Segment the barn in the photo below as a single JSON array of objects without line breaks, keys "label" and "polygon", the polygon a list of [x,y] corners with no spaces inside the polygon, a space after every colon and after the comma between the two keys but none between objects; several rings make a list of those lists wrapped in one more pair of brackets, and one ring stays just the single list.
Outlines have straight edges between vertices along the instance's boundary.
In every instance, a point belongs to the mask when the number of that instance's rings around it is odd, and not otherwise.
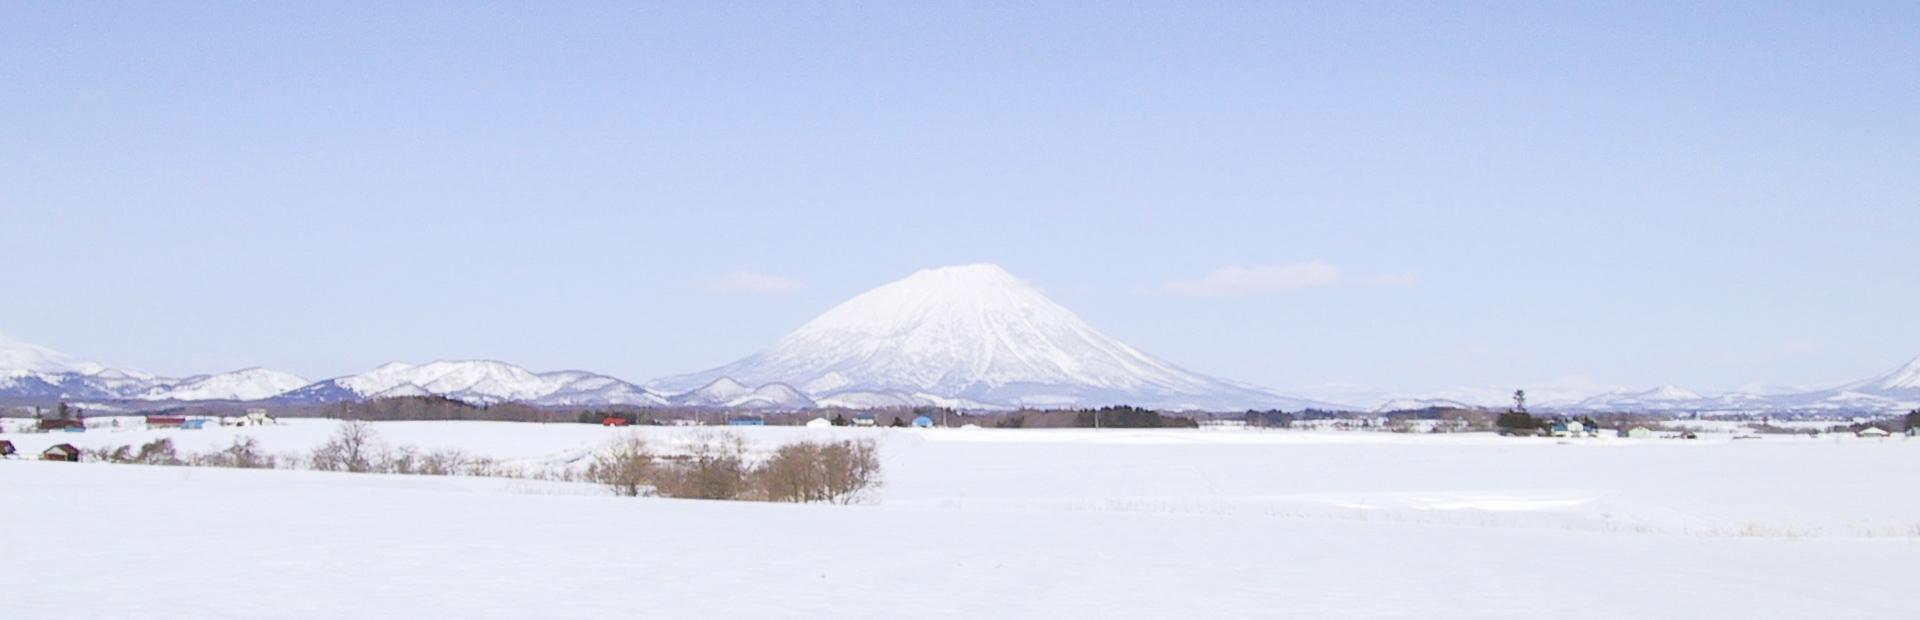
[{"label": "barn", "polygon": [[78,448],[70,444],[62,444],[53,445],[41,453],[41,460],[56,461],[77,462],[81,460],[82,451]]}]

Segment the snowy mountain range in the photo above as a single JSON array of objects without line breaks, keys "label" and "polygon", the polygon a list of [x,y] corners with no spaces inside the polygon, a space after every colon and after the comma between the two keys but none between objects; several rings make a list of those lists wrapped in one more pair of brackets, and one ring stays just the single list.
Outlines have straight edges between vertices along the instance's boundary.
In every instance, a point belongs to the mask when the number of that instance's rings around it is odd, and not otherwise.
[{"label": "snowy mountain range", "polygon": [[[1512,390],[1464,388],[1423,393],[1392,392],[1339,384],[1296,389],[1307,399],[1197,374],[1148,355],[1101,332],[997,265],[981,264],[924,270],[850,299],[749,357],[708,371],[659,379],[642,386],[609,376],[575,370],[539,373],[495,360],[439,361],[421,365],[393,362],[363,373],[315,382],[288,373],[258,368],[172,379],[87,361],[0,335],[0,400],[11,402],[92,401],[144,402],[257,401],[309,404],[399,396],[438,395],[480,405],[515,402],[544,406],[673,406],[783,410],[933,406],[980,410],[1128,404],[1155,408],[1216,411],[1312,408],[1378,412],[1436,407],[1503,408]],[[1763,385],[1707,396],[1671,384],[1645,391],[1605,387],[1577,379],[1527,388],[1536,412],[1896,413],[1920,408],[1920,357],[1883,375],[1830,388],[1809,390]]]},{"label": "snowy mountain range", "polygon": [[977,264],[925,270],[862,294],[835,307],[754,355],[712,370],[656,380],[648,386],[663,391],[688,390],[725,379],[739,386],[789,385],[817,403],[844,406],[938,405],[989,408],[1089,406],[1124,404],[1176,409],[1301,408],[1318,404],[1190,372],[1146,354],[1099,331],[997,265]]},{"label": "snowy mountain range", "polygon": [[668,402],[664,397],[633,384],[607,376],[580,371],[537,373],[505,362],[483,361],[438,361],[419,366],[396,362],[383,365],[369,372],[317,382],[280,394],[276,400],[301,404],[311,404],[375,398],[436,395],[481,405],[515,402],[544,406],[662,405]]},{"label": "snowy mountain range", "polygon": [[[1807,389],[1765,384],[1751,384],[1738,389],[1709,396],[1669,384],[1648,390],[1600,387],[1587,382],[1551,384],[1542,389],[1526,388],[1532,411],[1554,413],[1601,412],[1799,414],[1897,413],[1920,409],[1920,357],[1902,366],[1876,377],[1823,389]],[[1512,388],[1458,388],[1427,393],[1402,393],[1350,385],[1311,386],[1300,390],[1315,397],[1344,404],[1345,408],[1380,412],[1438,407],[1500,409],[1509,405]],[[1385,402],[1369,408],[1366,403]]]},{"label": "snowy mountain range", "polygon": [[107,367],[101,364],[77,359],[38,345],[17,342],[0,334],[0,396],[20,400],[48,400],[71,399],[152,401],[198,401],[221,400],[246,401],[270,398],[308,384],[309,380],[287,373],[257,368],[183,378],[164,378],[133,370]]}]

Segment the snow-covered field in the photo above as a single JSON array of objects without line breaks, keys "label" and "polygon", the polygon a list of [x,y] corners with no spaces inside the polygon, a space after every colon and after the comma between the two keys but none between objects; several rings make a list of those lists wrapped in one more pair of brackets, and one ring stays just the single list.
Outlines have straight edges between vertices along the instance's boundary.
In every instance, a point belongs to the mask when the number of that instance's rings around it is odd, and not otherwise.
[{"label": "snow-covered field", "polygon": [[[1338,432],[1171,430],[820,429],[730,428],[766,445],[808,436],[873,436],[882,440],[887,483],[872,506],[827,506],[612,497],[589,485],[539,481],[16,461],[0,462],[0,486],[12,503],[0,539],[0,616],[187,618],[1069,617],[1762,618],[1915,617],[1912,577],[1920,571],[1920,440],[1785,436],[1746,440],[1566,440]],[[563,468],[618,432],[640,432],[665,440],[688,429],[466,422],[377,423],[385,441]],[[59,441],[97,448],[171,436],[182,450],[212,450],[246,434],[270,451],[303,451],[326,439],[332,422],[298,420],[274,427],[2,435],[28,455]]]}]

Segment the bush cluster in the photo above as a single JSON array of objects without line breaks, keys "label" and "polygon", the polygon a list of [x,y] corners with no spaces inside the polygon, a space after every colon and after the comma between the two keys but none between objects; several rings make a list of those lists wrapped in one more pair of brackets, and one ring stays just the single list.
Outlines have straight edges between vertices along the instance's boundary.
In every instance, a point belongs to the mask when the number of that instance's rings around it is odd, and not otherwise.
[{"label": "bush cluster", "polygon": [[389,446],[381,442],[368,421],[350,420],[344,422],[326,442],[306,454],[294,453],[270,454],[261,449],[257,440],[246,436],[235,437],[230,446],[204,453],[181,453],[170,438],[161,438],[136,447],[130,445],[84,450],[81,458],[86,461],[154,465],[286,469],[425,475],[458,475],[556,479],[570,480],[572,476],[566,472],[548,472],[526,471],[503,467],[491,459],[470,456],[457,449],[424,452],[413,446]]},{"label": "bush cluster", "polygon": [[157,465],[178,465],[247,468],[274,468],[282,466],[285,461],[282,457],[261,451],[255,438],[241,436],[235,438],[229,447],[203,453],[179,453],[170,438],[160,438],[137,447],[126,445],[82,451],[82,459],[89,461]]},{"label": "bush cluster", "polygon": [[872,440],[803,441],[781,445],[762,461],[754,462],[747,441],[735,434],[711,433],[692,436],[692,441],[674,451],[657,451],[638,435],[627,435],[601,448],[588,466],[586,478],[627,496],[650,495],[680,498],[789,502],[854,503],[882,484],[876,443]]},{"label": "bush cluster", "polygon": [[370,424],[357,420],[344,421],[329,440],[313,450],[308,458],[309,468],[326,471],[423,475],[456,475],[521,477],[497,471],[496,463],[490,459],[472,457],[457,449],[444,449],[425,453],[413,446],[390,447],[379,441]]}]

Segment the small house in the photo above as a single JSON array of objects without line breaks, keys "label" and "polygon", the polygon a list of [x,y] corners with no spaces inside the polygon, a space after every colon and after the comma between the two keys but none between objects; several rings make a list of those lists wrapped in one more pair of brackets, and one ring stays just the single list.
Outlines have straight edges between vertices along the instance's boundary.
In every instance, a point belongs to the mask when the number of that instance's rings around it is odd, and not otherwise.
[{"label": "small house", "polygon": [[833,426],[832,422],[828,419],[824,417],[816,417],[805,423],[805,427],[812,427],[816,428],[829,427]]},{"label": "small house", "polygon": [[180,428],[187,430],[202,430],[207,422],[209,420],[203,419],[188,419],[181,423]]},{"label": "small house", "polygon": [[765,426],[765,421],[762,417],[739,417],[731,418],[728,422],[728,426]]},{"label": "small house", "polygon": [[146,423],[149,428],[181,428],[187,421],[186,417],[176,416],[164,416],[150,415],[146,417]]},{"label": "small house", "polygon": [[56,461],[77,462],[81,460],[81,450],[73,445],[64,443],[51,446],[41,453],[41,460],[52,461]]},{"label": "small house", "polygon": [[623,427],[630,426],[631,421],[623,417],[611,416],[602,419],[602,425],[606,427]]},{"label": "small house", "polygon": [[921,415],[913,419],[911,426],[918,428],[929,428],[934,426],[934,422],[929,416]]},{"label": "small house", "polygon": [[876,425],[876,420],[874,414],[856,414],[853,418],[853,425],[870,427]]},{"label": "small house", "polygon": [[10,441],[0,440],[0,457],[9,457],[16,454],[16,448]]},{"label": "small house", "polygon": [[248,410],[245,416],[238,418],[233,422],[235,426],[249,427],[252,426],[268,426],[273,425],[277,422],[268,414],[266,409],[259,409],[257,408]]},{"label": "small house", "polygon": [[1627,438],[1640,439],[1652,438],[1654,435],[1653,431],[1643,426],[1637,426],[1620,432],[1619,436]]},{"label": "small house", "polygon": [[1869,426],[1855,432],[1857,436],[1865,438],[1883,438],[1892,435],[1888,431],[1874,426]]}]

